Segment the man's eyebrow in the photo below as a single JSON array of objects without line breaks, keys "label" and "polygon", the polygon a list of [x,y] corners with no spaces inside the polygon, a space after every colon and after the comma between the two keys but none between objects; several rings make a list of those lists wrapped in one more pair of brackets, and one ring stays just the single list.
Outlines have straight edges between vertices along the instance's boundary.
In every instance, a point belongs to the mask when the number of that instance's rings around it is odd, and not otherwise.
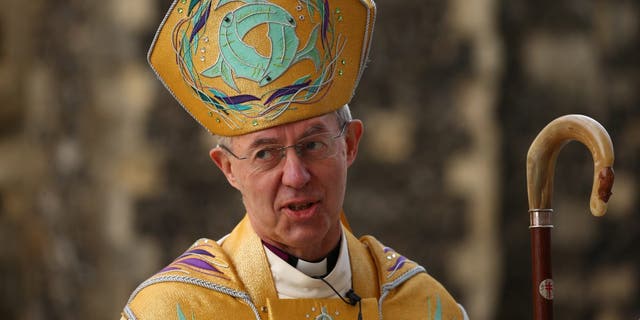
[{"label": "man's eyebrow", "polygon": [[278,140],[275,138],[268,137],[264,138],[259,138],[255,140],[249,145],[249,150],[254,149],[261,146],[268,145],[272,145],[279,144]]},{"label": "man's eyebrow", "polygon": [[313,125],[306,130],[304,132],[299,138],[304,138],[312,135],[329,132],[329,129],[323,124],[315,124],[317,125]]},{"label": "man's eyebrow", "polygon": [[[323,124],[316,124],[311,126],[300,135],[297,139],[301,139],[317,134],[325,133],[329,132],[328,128]],[[278,145],[282,144],[278,139],[271,137],[265,137],[263,138],[259,138],[255,140],[247,147],[251,150],[262,146],[269,145]]]}]

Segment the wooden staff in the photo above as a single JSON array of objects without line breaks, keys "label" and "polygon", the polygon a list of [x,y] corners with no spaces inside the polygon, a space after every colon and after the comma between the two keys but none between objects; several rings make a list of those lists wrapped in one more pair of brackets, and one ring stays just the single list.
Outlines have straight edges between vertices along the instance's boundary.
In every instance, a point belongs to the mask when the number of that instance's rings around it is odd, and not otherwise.
[{"label": "wooden staff", "polygon": [[592,191],[590,199],[590,208],[593,216],[601,216],[605,214],[614,179],[614,173],[612,167],[614,156],[611,139],[605,129],[596,121],[588,117],[580,115],[568,115],[556,119],[547,125],[538,135],[530,147],[527,157],[527,186],[530,218],[533,300],[534,320],[553,320],[553,285],[550,254],[552,221],[551,216],[553,211],[551,207],[555,164],[558,155],[563,146],[572,140],[576,140],[584,144],[591,152],[594,162],[594,175]]}]

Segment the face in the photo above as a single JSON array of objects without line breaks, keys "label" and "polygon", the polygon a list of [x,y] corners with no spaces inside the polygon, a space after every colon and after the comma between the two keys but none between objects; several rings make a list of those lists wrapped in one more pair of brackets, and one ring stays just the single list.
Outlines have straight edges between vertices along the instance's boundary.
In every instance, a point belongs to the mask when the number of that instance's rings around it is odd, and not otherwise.
[{"label": "face", "polygon": [[[339,241],[341,231],[340,220],[346,185],[347,169],[355,159],[358,145],[362,132],[362,123],[358,120],[353,120],[348,126],[343,136],[335,140],[337,151],[335,156],[320,160],[308,161],[301,159],[293,148],[286,149],[286,156],[273,168],[265,172],[252,170],[249,160],[238,160],[220,148],[213,149],[210,154],[215,163],[222,171],[232,186],[241,192],[243,201],[254,230],[263,240],[303,259],[317,259],[325,256]],[[338,134],[341,129],[334,112],[319,117],[288,124],[232,138],[231,150],[238,156],[245,156],[251,148],[265,144],[292,145],[308,136],[323,133]]]}]

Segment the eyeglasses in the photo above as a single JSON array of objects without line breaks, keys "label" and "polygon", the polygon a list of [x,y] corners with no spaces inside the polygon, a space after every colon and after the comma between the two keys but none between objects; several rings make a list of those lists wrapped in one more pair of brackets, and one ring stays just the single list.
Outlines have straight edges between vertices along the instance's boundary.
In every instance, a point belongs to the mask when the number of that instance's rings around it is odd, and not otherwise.
[{"label": "eyeglasses", "polygon": [[231,151],[227,146],[221,144],[217,145],[234,157],[239,160],[248,160],[254,172],[265,172],[270,170],[277,166],[286,155],[286,149],[293,148],[300,159],[308,163],[313,161],[322,160],[336,155],[338,150],[336,140],[344,135],[350,122],[349,120],[342,125],[340,132],[336,135],[329,133],[325,133],[315,134],[304,138],[292,145],[287,146],[277,145],[267,145],[249,150],[246,156],[240,157]]}]

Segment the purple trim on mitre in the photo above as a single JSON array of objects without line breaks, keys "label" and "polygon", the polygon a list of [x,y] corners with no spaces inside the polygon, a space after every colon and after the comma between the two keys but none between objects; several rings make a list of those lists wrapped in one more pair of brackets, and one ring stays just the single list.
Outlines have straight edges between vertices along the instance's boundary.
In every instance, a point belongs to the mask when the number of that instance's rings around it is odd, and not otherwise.
[{"label": "purple trim on mitre", "polygon": [[387,270],[388,271],[394,271],[399,269],[404,265],[407,260],[404,256],[400,256],[399,258],[392,267]]},{"label": "purple trim on mitre", "polygon": [[309,80],[303,83],[287,86],[279,89],[266,100],[265,105],[269,105],[272,101],[282,96],[294,94],[298,92],[300,90],[308,86],[311,81],[312,80]]},{"label": "purple trim on mitre", "polygon": [[394,251],[393,249],[388,247],[384,247],[383,252],[386,253],[391,252],[389,251]]},{"label": "purple trim on mitre", "polygon": [[328,0],[325,0],[324,3],[324,12],[323,23],[321,27],[321,31],[323,40],[326,40],[327,29],[328,30],[330,10]]},{"label": "purple trim on mitre", "polygon": [[187,258],[177,262],[177,263],[184,264],[200,269],[217,272],[218,273],[223,273],[207,262],[203,260],[196,258]]},{"label": "purple trim on mitre", "polygon": [[231,105],[235,105],[251,101],[259,100],[261,99],[252,95],[238,95],[236,96],[226,97],[222,97],[216,96],[216,98],[223,100],[226,104]]},{"label": "purple trim on mitre", "polygon": [[203,15],[201,16],[195,25],[192,31],[189,42],[192,42],[196,34],[203,28],[206,23],[208,19],[211,8],[211,3],[209,3],[209,4]]}]

